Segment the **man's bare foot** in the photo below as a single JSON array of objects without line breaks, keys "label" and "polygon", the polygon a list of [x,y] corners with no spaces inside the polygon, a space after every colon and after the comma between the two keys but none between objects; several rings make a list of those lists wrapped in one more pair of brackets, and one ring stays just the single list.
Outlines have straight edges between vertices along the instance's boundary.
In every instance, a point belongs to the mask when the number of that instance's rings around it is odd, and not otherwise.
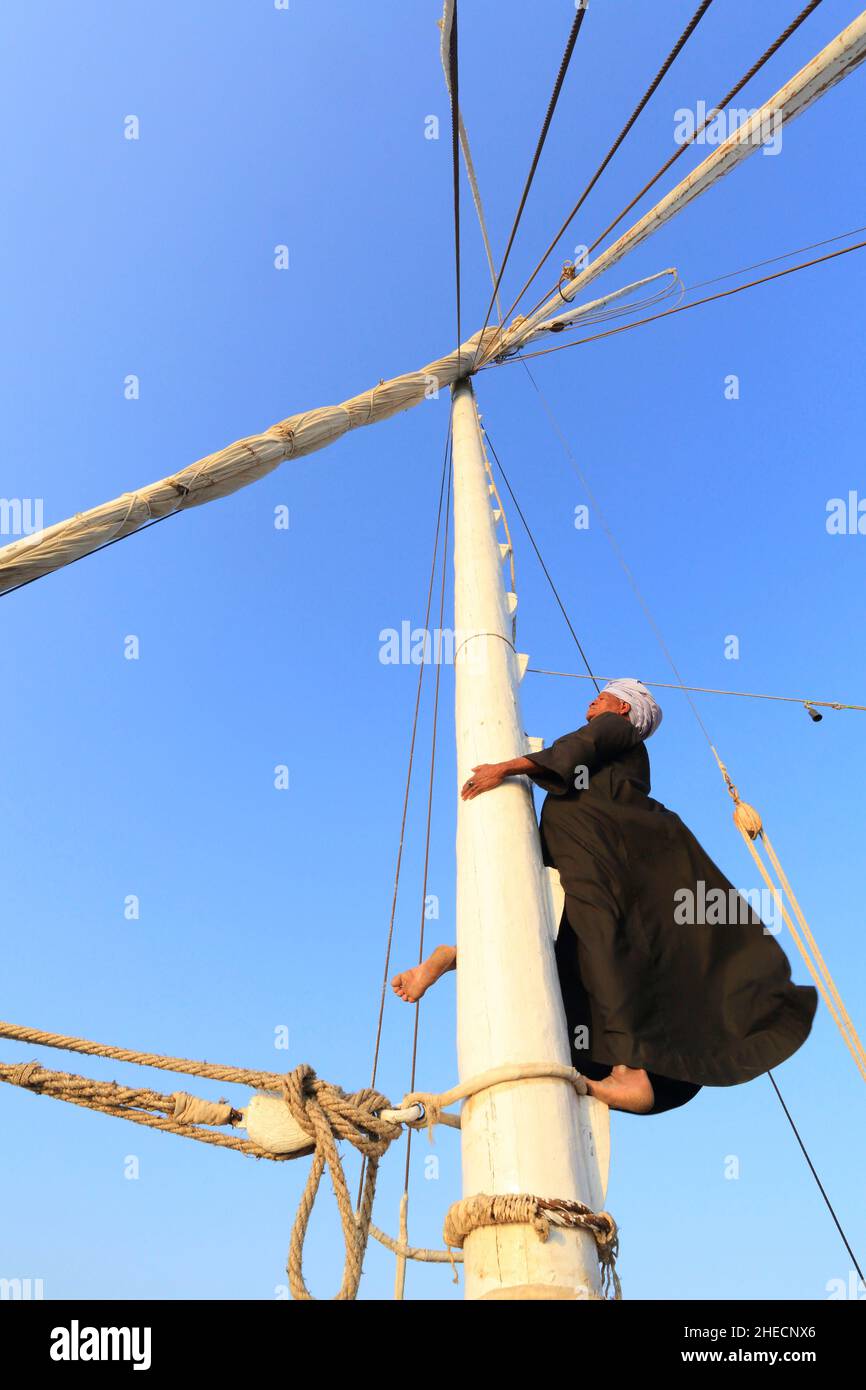
[{"label": "man's bare foot", "polygon": [[642,1069],[635,1069],[622,1065],[616,1065],[609,1076],[596,1082],[584,1077],[589,1094],[605,1103],[612,1109],[639,1114],[646,1114],[652,1110],[655,1100],[653,1088],[646,1071]]},{"label": "man's bare foot", "polygon": [[442,945],[436,948],[424,962],[394,976],[391,982],[394,993],[407,1002],[416,1002],[422,998],[428,988],[438,980],[443,974],[456,967],[456,947]]}]

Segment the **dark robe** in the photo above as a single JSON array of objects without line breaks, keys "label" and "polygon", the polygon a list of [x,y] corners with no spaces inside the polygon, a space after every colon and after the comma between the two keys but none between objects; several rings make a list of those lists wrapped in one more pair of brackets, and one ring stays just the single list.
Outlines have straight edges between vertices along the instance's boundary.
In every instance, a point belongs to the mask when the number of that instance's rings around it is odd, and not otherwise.
[{"label": "dark robe", "polygon": [[[602,1079],[616,1063],[647,1070],[655,1092],[654,1114],[685,1104],[704,1086],[727,1086],[747,1082],[790,1057],[808,1037],[818,1001],[814,987],[793,985],[788,957],[744,898],[738,894],[677,815],[650,797],[650,767],[645,745],[626,716],[607,712],[530,757],[539,769],[531,778],[547,790],[539,821],[545,863],[558,869],[567,900],[555,950],[575,1067],[592,1079]],[[700,907],[719,888],[725,894],[720,918]],[[687,921],[688,901],[681,890],[691,890],[695,910]],[[587,1046],[578,1032],[582,1024],[588,1028]]]}]

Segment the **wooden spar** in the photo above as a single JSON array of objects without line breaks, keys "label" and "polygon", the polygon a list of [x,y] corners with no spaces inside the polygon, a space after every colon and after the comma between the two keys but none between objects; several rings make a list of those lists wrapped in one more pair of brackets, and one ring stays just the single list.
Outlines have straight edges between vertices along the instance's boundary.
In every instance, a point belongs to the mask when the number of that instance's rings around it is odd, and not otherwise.
[{"label": "wooden spar", "polygon": [[483,361],[525,344],[547,315],[561,310],[582,288],[603,273],[753,151],[756,145],[745,142],[768,112],[778,108],[788,122],[859,65],[866,56],[866,10],[727,141],[598,258],[535,313],[519,321],[509,335],[492,326],[469,339],[461,348],[413,373],[386,381],[336,406],[324,407],[297,414],[204,458],[169,477],[95,507],[0,548],[0,595],[48,574],[163,517],[226,496],[266,475],[287,460],[314,452],[354,429],[388,417],[422,402]]},{"label": "wooden spar", "polygon": [[511,331],[502,335],[491,355],[496,356],[524,346],[535,337],[539,326],[550,314],[561,310],[563,300],[568,301],[619,261],[761,146],[762,133],[790,122],[862,63],[866,57],[866,14],[865,10],[769,99],[721,145],[584,270],[561,286],[538,310],[515,324]]},{"label": "wooden spar", "polygon": [[[510,779],[502,787],[470,801],[458,801],[457,853],[458,1053],[460,1081],[501,1065],[537,1062],[569,1063],[569,1043],[554,959],[550,899],[530,790],[525,779]],[[472,385],[465,380],[454,387],[455,666],[458,787],[478,764],[508,759],[528,752],[518,701],[519,663],[512,644],[512,605],[506,592]],[[599,1203],[601,1190],[596,1162],[587,1142],[589,1107],[599,1103],[579,1096],[565,1080],[512,1081],[481,1092],[464,1103],[461,1120],[464,1195],[515,1193]],[[467,1298],[508,1297],[508,1291],[532,1289],[534,1297],[599,1297],[598,1259],[593,1238],[581,1230],[556,1230],[543,1242],[531,1227],[504,1225],[474,1229],[464,1243]]]}]

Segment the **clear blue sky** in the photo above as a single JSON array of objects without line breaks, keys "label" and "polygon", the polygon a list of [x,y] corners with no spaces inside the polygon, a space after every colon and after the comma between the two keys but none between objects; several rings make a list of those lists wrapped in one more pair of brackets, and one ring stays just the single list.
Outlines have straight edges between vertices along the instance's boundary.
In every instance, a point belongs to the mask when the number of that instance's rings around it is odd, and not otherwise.
[{"label": "clear blue sky", "polygon": [[[349,1090],[369,1080],[416,669],[379,662],[379,631],[421,621],[448,404],[444,397],[37,583],[3,601],[3,1016],[21,1023],[155,1051],[276,1069],[305,1060]],[[271,4],[271,0],[48,4],[11,0],[5,9],[3,334],[4,497],[42,497],[46,524],[164,475],[294,411],[339,400],[449,350],[455,341],[450,156],[435,0]],[[533,364],[688,682],[865,703],[863,537],[826,534],[826,501],[865,487],[862,381],[863,263],[856,254],[765,288]],[[272,1299],[307,1166],[260,1164],[3,1087],[0,1276],[43,1278],[46,1296]],[[609,1207],[620,1223],[627,1297],[820,1298],[852,1269],[766,1077],[649,1120],[615,1115]],[[702,696],[700,709],[744,796],[760,808],[855,1021],[866,1016],[861,878],[866,715],[830,712],[815,726],[798,707]],[[866,74],[860,71],[787,130],[779,156],[758,155],[639,250],[605,286],[676,264],[690,284],[861,224],[860,142]],[[572,524],[583,493],[519,365],[479,378],[480,407],[597,671],[670,680],[664,660],[594,515],[587,533]],[[686,22],[693,0],[595,2],[584,26],[506,280],[514,293]],[[503,248],[573,12],[568,1],[465,0],[461,7],[462,103],[497,252]],[[794,0],[718,0],[599,187],[553,266],[603,227],[674,147],[675,111],[720,97],[793,16]],[[861,1260],[865,1251],[862,1083],[822,1005],[811,1040],[776,1076]],[[754,867],[731,823],[729,800],[682,694],[665,692],[665,725],[651,745],[655,794],[678,811],[738,885],[753,886]],[[441,906],[428,941],[453,940],[455,789],[451,670],[445,671],[430,880]],[[538,665],[576,671],[576,652],[516,520],[520,645]],[[415,1140],[410,1235],[433,1245],[460,1183],[458,1137],[443,1131],[433,1151]],[[758,104],[856,15],[855,0],[827,0],[741,98]],[[456,1080],[453,978],[423,1004],[418,1084],[438,1090]],[[575,682],[526,677],[525,727],[548,740],[582,722],[585,690]],[[420,776],[413,797],[394,963],[412,963],[417,947],[425,788]],[[327,1187],[309,1239],[308,1278],[322,1297],[339,1287],[340,1245]],[[412,1011],[388,999],[380,1085],[396,1099],[407,1087]],[[1,1056],[172,1090],[176,1078],[3,1043]],[[469,199],[464,197],[464,327],[480,326],[489,285]],[[395,1230],[403,1149],[384,1162],[376,1219]],[[410,1297],[456,1298],[448,1271],[410,1267]],[[393,1257],[370,1251],[364,1297],[390,1295]],[[274,765],[289,766],[289,790],[273,789]],[[290,270],[272,267],[278,243],[290,246]],[[442,139],[423,138],[429,114],[441,117]],[[140,140],[123,139],[127,115],[140,117]],[[140,377],[140,400],[123,399],[129,373]],[[277,505],[291,509],[288,532],[272,526]],[[140,920],[124,919],[127,895],[140,897]],[[729,373],[740,376],[740,400],[724,399]],[[140,659],[124,659],[126,636],[139,637]],[[289,1027],[289,1053],[272,1046],[279,1026]],[[785,934],[797,981],[806,970]]]}]

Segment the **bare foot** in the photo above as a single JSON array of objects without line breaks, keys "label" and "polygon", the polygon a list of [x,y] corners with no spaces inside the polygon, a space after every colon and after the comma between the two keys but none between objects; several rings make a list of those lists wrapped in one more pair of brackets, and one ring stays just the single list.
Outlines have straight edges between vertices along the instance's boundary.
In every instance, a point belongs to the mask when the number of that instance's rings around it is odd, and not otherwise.
[{"label": "bare foot", "polygon": [[398,996],[407,1002],[416,1002],[421,999],[429,987],[433,984],[446,972],[456,967],[456,948],[442,945],[436,948],[424,962],[394,976],[391,982],[392,988]]},{"label": "bare foot", "polygon": [[639,1114],[646,1114],[652,1110],[655,1100],[653,1088],[646,1071],[642,1069],[635,1069],[622,1065],[615,1065],[609,1077],[596,1082],[584,1077],[589,1094],[605,1103],[612,1109]]}]

